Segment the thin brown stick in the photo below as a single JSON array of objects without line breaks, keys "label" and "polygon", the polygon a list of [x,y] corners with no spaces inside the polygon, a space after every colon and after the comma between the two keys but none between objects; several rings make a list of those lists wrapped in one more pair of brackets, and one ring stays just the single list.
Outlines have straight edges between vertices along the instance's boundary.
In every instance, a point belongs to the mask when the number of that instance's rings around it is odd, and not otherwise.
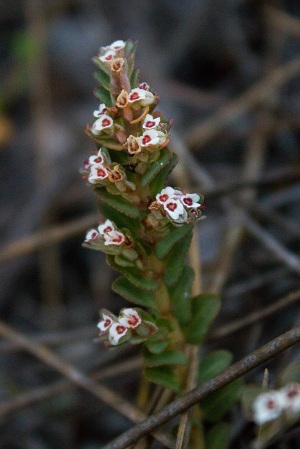
[{"label": "thin brown stick", "polygon": [[266,12],[268,13],[269,19],[270,24],[285,33],[300,38],[300,21],[296,18],[285,12],[279,9],[272,6],[266,7]]},{"label": "thin brown stick", "polygon": [[125,449],[142,437],[191,407],[206,397],[212,392],[216,391],[252,370],[300,341],[300,326],[296,327],[274,339],[248,355],[244,358],[227,369],[221,374],[190,391],[141,423],[127,431],[110,443],[103,447],[103,449]]},{"label": "thin brown stick", "polygon": [[14,258],[23,256],[23,255],[49,247],[61,241],[85,232],[87,228],[95,224],[99,219],[99,214],[94,213],[75,220],[71,221],[66,224],[55,226],[36,233],[32,235],[10,243],[0,249],[0,263],[5,263]]},{"label": "thin brown stick", "polygon": [[[86,376],[79,370],[71,364],[67,363],[50,350],[44,346],[36,344],[4,323],[0,321],[0,333],[3,337],[11,340],[21,345],[26,350],[36,357],[62,374],[70,380],[70,381],[84,389],[134,422],[139,422],[146,417],[143,412],[139,410],[130,403],[110,389],[100,384],[95,383],[92,379]],[[152,434],[157,439],[171,449],[175,446],[168,436],[160,432]]]},{"label": "thin brown stick", "polygon": [[[76,386],[67,380],[61,380],[46,386],[42,386],[25,393],[19,395],[9,400],[4,401],[0,403],[0,416],[5,416],[11,413],[18,411],[23,408],[51,397],[55,395],[73,390]],[[131,372],[142,367],[142,362],[140,357],[135,357],[119,363],[114,363],[110,366],[106,368],[102,368],[101,370],[91,374],[91,378],[95,381],[111,378]]]},{"label": "thin brown stick", "polygon": [[300,289],[281,298],[272,304],[264,308],[249,314],[245,317],[234,321],[215,330],[208,338],[209,341],[213,341],[227,336],[237,331],[253,324],[279,311],[300,300]]},{"label": "thin brown stick", "polygon": [[278,68],[267,75],[255,85],[251,87],[238,98],[218,110],[211,118],[189,130],[186,137],[188,145],[192,148],[199,149],[203,147],[220,132],[227,126],[234,122],[240,116],[250,110],[258,104],[263,102],[271,97],[274,91],[300,73],[300,60],[296,59]]}]

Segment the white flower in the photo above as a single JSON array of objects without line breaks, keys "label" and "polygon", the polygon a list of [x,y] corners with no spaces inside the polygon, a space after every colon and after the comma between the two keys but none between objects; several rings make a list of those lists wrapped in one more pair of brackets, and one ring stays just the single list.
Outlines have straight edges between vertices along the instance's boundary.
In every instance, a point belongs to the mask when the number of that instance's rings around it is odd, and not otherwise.
[{"label": "white flower", "polygon": [[284,397],[282,393],[278,391],[269,391],[269,392],[261,394],[256,398],[252,405],[254,413],[254,420],[257,424],[261,425],[273,420],[274,420],[280,416],[283,410],[284,404]]},{"label": "white flower", "polygon": [[88,176],[88,181],[93,184],[94,184],[107,178],[108,176],[108,172],[106,168],[101,164],[93,164],[91,167],[91,171],[89,177]]},{"label": "white flower", "polygon": [[104,313],[102,315],[102,320],[100,320],[97,326],[100,330],[102,332],[106,332],[113,323],[113,319],[109,316]]},{"label": "white flower", "polygon": [[114,230],[112,231],[104,234],[104,238],[105,240],[104,245],[120,245],[125,241],[125,237],[123,233],[119,231]]},{"label": "white flower", "polygon": [[300,385],[297,383],[293,383],[287,385],[279,391],[282,393],[284,401],[284,408],[293,413],[299,413],[300,411]]},{"label": "white flower", "polygon": [[107,50],[105,54],[99,57],[100,60],[104,62],[111,63],[115,56],[115,51],[111,50]]},{"label": "white flower", "polygon": [[140,138],[139,137],[141,146],[146,147],[161,146],[166,140],[166,136],[163,132],[152,129],[149,130],[144,132],[142,136]]},{"label": "white flower", "polygon": [[163,206],[166,211],[170,216],[172,219],[176,220],[185,215],[186,212],[181,202],[177,199],[170,197],[163,205]]},{"label": "white flower", "polygon": [[122,317],[118,319],[119,323],[129,328],[134,328],[138,326],[141,322],[141,318],[137,312],[137,311],[131,308],[126,308],[128,309],[123,309],[121,312]]},{"label": "white flower", "polygon": [[158,203],[163,204],[169,199],[175,196],[179,196],[183,193],[178,190],[172,189],[174,188],[167,186],[169,187],[164,188],[160,193],[156,195],[156,199]]},{"label": "white flower", "polygon": [[135,89],[132,89],[128,96],[128,103],[134,103],[138,101],[140,101],[141,106],[145,106],[154,102],[154,95],[150,92],[146,90],[138,88],[133,88]]},{"label": "white flower", "polygon": [[98,230],[101,235],[104,235],[110,233],[115,230],[115,228],[113,224],[110,220],[107,219],[104,223],[98,226]]},{"label": "white flower", "polygon": [[107,108],[106,108],[105,104],[100,104],[99,107],[99,109],[94,111],[93,114],[93,116],[97,118],[99,117],[107,112]]},{"label": "white flower", "polygon": [[85,237],[84,243],[85,241],[85,243],[89,243],[91,240],[95,240],[99,235],[99,234],[96,229],[92,229],[88,231]]},{"label": "white flower", "polygon": [[133,155],[141,152],[141,147],[139,138],[132,135],[131,135],[129,136],[128,137],[126,143],[124,146],[128,149],[129,154]]},{"label": "white flower", "polygon": [[106,114],[103,114],[99,119],[95,121],[93,125],[91,130],[94,135],[99,135],[103,129],[107,129],[113,126],[113,121],[111,117]]},{"label": "white flower", "polygon": [[191,208],[196,208],[200,206],[201,205],[197,202],[200,200],[200,196],[196,194],[184,194],[186,195],[182,195],[180,199],[181,201],[186,207]]},{"label": "white flower", "polygon": [[104,155],[102,153],[101,149],[100,149],[97,154],[89,157],[89,161],[88,161],[90,165],[97,164],[102,164],[104,161]]},{"label": "white flower", "polygon": [[160,117],[155,118],[154,119],[152,115],[148,114],[147,114],[143,122],[143,123],[142,127],[145,129],[152,129],[157,127],[160,122]]},{"label": "white flower", "polygon": [[120,338],[121,338],[127,334],[128,328],[118,322],[119,323],[114,323],[110,326],[109,331],[109,342],[113,345],[117,345],[119,342]]},{"label": "white flower", "polygon": [[146,82],[141,83],[139,84],[139,88],[144,90],[149,91],[150,87],[149,86]]},{"label": "white flower", "polygon": [[122,40],[118,40],[116,41],[111,44],[110,44],[109,48],[116,51],[121,49],[124,48],[124,47],[126,43]]}]

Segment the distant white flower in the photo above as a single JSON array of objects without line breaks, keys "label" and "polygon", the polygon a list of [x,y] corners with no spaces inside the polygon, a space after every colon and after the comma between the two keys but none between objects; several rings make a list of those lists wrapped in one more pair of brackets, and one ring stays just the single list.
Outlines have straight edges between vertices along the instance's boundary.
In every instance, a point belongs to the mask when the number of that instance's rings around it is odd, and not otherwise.
[{"label": "distant white flower", "polygon": [[138,88],[135,88],[131,90],[131,91],[128,95],[128,103],[135,103],[139,101],[142,106],[145,106],[154,102],[154,95],[150,92],[146,90]]},{"label": "distant white flower", "polygon": [[101,150],[102,149],[100,149],[97,154],[89,157],[89,163],[90,165],[97,164],[102,164],[104,161],[104,156]]},{"label": "distant white flower", "polygon": [[142,127],[145,129],[152,129],[157,127],[160,122],[160,117],[155,118],[154,119],[152,115],[148,114],[147,114],[143,122],[143,123]]},{"label": "distant white flower", "polygon": [[141,147],[139,138],[132,135],[129,135],[127,139],[126,144],[124,145],[128,150],[129,154],[133,155],[141,152]]},{"label": "distant white flower", "polygon": [[99,235],[99,234],[96,229],[92,229],[88,231],[85,237],[84,243],[85,241],[85,243],[89,243],[91,240],[95,240]]},{"label": "distant white flower", "polygon": [[292,383],[287,385],[279,391],[282,393],[284,401],[284,408],[293,413],[299,413],[300,411],[300,385],[297,383]]},{"label": "distant white flower", "polygon": [[257,397],[253,403],[254,419],[255,422],[260,425],[264,424],[268,422],[276,419],[280,416],[283,411],[284,403],[284,397],[282,393],[278,391],[269,391],[269,392],[261,394]]},{"label": "distant white flower", "polygon": [[116,51],[121,49],[125,47],[123,46],[127,43],[122,40],[118,40],[114,42],[108,47],[112,50],[115,50]]},{"label": "distant white flower", "polygon": [[100,60],[104,62],[111,63],[115,56],[115,51],[111,50],[107,50],[105,54],[99,57]]},{"label": "distant white flower", "polygon": [[141,146],[146,147],[150,147],[161,146],[166,140],[166,136],[163,132],[155,130],[156,129],[151,129],[149,130],[144,132],[142,136],[139,137]]},{"label": "distant white flower", "polygon": [[160,193],[156,195],[156,199],[158,203],[163,204],[170,198],[176,193],[174,192],[180,192],[178,191],[177,191],[171,187],[165,187]]},{"label": "distant white flower", "polygon": [[121,317],[119,317],[118,321],[123,325],[130,328],[134,328],[138,326],[141,322],[142,321],[137,311],[131,308],[126,308],[121,311]]},{"label": "distant white flower", "polygon": [[99,135],[102,131],[103,130],[112,127],[113,123],[113,121],[111,117],[106,114],[103,114],[100,118],[93,123],[92,128],[91,130],[94,135]]},{"label": "distant white flower", "polygon": [[105,104],[100,104],[99,107],[99,109],[94,111],[93,114],[93,116],[97,118],[99,117],[107,112],[107,108],[106,108]]},{"label": "distant white flower", "polygon": [[88,181],[92,184],[94,184],[107,178],[108,176],[108,172],[104,165],[100,164],[93,164],[91,167],[91,171],[89,177],[88,176]]},{"label": "distant white flower", "polygon": [[104,235],[110,233],[115,230],[115,228],[113,224],[110,220],[107,219],[104,223],[98,226],[98,230],[101,235]]},{"label": "distant white flower", "polygon": [[108,315],[104,313],[102,315],[102,320],[100,320],[97,326],[100,330],[102,332],[104,332],[108,330],[109,328],[113,323],[113,319]]},{"label": "distant white flower", "polygon": [[139,84],[139,88],[144,90],[149,91],[150,87],[149,86],[146,82],[143,82]]},{"label": "distant white flower", "polygon": [[197,194],[184,194],[186,195],[182,195],[180,199],[181,201],[186,207],[191,208],[196,208],[200,206],[201,205],[197,202],[200,200],[200,196]]},{"label": "distant white flower", "polygon": [[169,214],[172,219],[176,220],[185,215],[186,213],[185,209],[180,201],[171,197],[163,204],[165,211]]},{"label": "distant white flower", "polygon": [[117,345],[122,337],[125,336],[128,330],[128,328],[118,322],[119,323],[114,323],[110,326],[109,331],[109,342],[113,345]]},{"label": "distant white flower", "polygon": [[123,233],[119,231],[114,230],[112,231],[104,234],[104,238],[105,240],[104,245],[108,246],[109,245],[120,245],[125,241],[125,237]]}]

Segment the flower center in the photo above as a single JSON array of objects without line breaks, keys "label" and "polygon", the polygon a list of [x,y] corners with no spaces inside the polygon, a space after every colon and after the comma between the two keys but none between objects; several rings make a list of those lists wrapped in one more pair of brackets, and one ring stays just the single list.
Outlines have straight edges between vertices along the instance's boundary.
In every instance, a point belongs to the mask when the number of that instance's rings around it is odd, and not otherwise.
[{"label": "flower center", "polygon": [[122,241],[122,235],[119,235],[115,237],[111,240],[116,243],[121,243]]},{"label": "flower center", "polygon": [[168,209],[172,211],[174,211],[178,207],[176,203],[169,203],[167,206]]},{"label": "flower center", "polygon": [[153,121],[147,121],[145,124],[145,125],[147,128],[151,128],[155,126],[155,122]]},{"label": "flower center", "polygon": [[111,323],[111,320],[107,318],[103,324],[105,328],[109,327]]},{"label": "flower center", "polygon": [[119,325],[116,327],[116,331],[119,335],[125,332],[126,331],[126,327],[121,325]]},{"label": "flower center", "polygon": [[107,226],[103,231],[103,233],[108,233],[113,231],[113,228],[111,226]]},{"label": "flower center", "polygon": [[276,404],[274,400],[273,399],[269,399],[266,404],[266,407],[271,410],[275,408],[276,408]]},{"label": "flower center", "polygon": [[148,135],[147,135],[143,137],[142,142],[144,145],[150,142],[151,141],[151,137]]},{"label": "flower center", "polygon": [[166,194],[161,195],[159,196],[159,200],[162,202],[166,202],[168,200],[169,196]]},{"label": "flower center", "polygon": [[130,316],[130,318],[128,320],[128,324],[132,326],[136,326],[138,324],[139,320],[138,318],[134,316]]},{"label": "flower center", "polygon": [[100,156],[98,156],[95,160],[96,163],[100,163],[103,162],[103,158]]},{"label": "flower center", "polygon": [[130,95],[129,99],[132,101],[137,100],[140,98],[138,93],[136,92],[134,92],[134,93]]},{"label": "flower center", "polygon": [[103,127],[108,126],[111,124],[110,120],[106,118],[105,117],[102,121],[102,125]]},{"label": "flower center", "polygon": [[183,201],[186,205],[191,206],[193,203],[192,199],[190,198],[184,198]]},{"label": "flower center", "polygon": [[97,176],[100,177],[105,177],[106,175],[106,173],[104,169],[100,168],[98,169],[97,170]]},{"label": "flower center", "polygon": [[290,397],[291,399],[297,396],[298,394],[298,392],[296,388],[292,388],[288,393],[287,395],[289,399]]},{"label": "flower center", "polygon": [[111,55],[108,55],[104,58],[108,61],[112,60],[112,55],[110,54]]}]

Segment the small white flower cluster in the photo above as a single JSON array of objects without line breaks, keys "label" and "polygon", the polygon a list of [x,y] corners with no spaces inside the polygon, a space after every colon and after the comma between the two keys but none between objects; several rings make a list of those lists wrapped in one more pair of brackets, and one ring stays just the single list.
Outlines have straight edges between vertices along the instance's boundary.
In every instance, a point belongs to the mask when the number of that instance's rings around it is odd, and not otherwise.
[{"label": "small white flower cluster", "polygon": [[99,239],[104,240],[104,246],[111,245],[122,245],[125,241],[125,235],[121,232],[115,229],[114,225],[111,221],[107,219],[103,224],[99,225],[97,231],[96,229],[92,229],[87,232],[84,242],[86,244],[91,244]]},{"label": "small white flower cluster", "polygon": [[183,193],[182,191],[174,189],[171,187],[165,187],[160,193],[156,195],[156,200],[158,204],[162,206],[168,217],[171,221],[178,224],[182,224],[188,222],[192,219],[196,219],[200,218],[202,214],[201,210],[203,199],[203,197],[197,194]]},{"label": "small white flower cluster", "polygon": [[113,62],[118,54],[118,52],[124,48],[126,43],[122,40],[117,40],[110,45],[105,47],[101,47],[100,49],[100,53],[105,53],[100,56],[99,57],[100,60],[106,63],[113,63]]},{"label": "small white flower cluster", "polygon": [[88,180],[91,184],[95,184],[98,182],[105,180],[109,176],[109,172],[107,168],[107,162],[105,156],[102,151],[101,148],[96,155],[90,156],[88,160],[85,162],[84,169],[88,174]]},{"label": "small white flower cluster", "polygon": [[111,130],[114,124],[113,119],[108,115],[106,106],[104,104],[100,104],[99,109],[94,111],[93,115],[98,119],[93,123],[91,130],[92,133],[97,136],[99,135],[104,131]]},{"label": "small white flower cluster", "polygon": [[101,314],[102,318],[97,325],[100,331],[99,337],[103,338],[111,345],[117,345],[138,336],[138,327],[143,324],[144,324],[143,334],[145,334],[145,329],[147,329],[146,334],[150,335],[157,331],[155,324],[145,320],[144,321],[136,309],[132,308],[125,308],[121,310],[118,318],[109,312],[103,310]]},{"label": "small white flower cluster", "polygon": [[279,390],[273,390],[259,395],[252,404],[254,415],[254,420],[258,425],[262,425],[278,418],[284,414],[288,417],[292,418],[300,414],[300,384],[296,383],[292,383],[287,385]]},{"label": "small white flower cluster", "polygon": [[147,114],[142,122],[142,129],[144,130],[141,136],[137,136],[130,135],[127,139],[126,144],[124,145],[127,149],[129,154],[134,155],[140,153],[144,150],[147,150],[151,152],[162,148],[168,143],[167,134],[162,131],[166,124],[161,124],[161,118],[159,117],[154,118],[151,114]]}]

